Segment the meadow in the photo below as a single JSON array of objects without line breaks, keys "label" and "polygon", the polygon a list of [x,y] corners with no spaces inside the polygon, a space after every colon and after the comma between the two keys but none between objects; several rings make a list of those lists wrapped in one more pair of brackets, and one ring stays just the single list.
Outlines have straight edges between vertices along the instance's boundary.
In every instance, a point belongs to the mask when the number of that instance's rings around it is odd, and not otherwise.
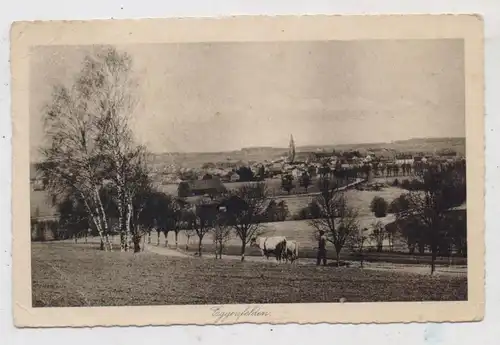
[{"label": "meadow", "polygon": [[[311,226],[305,221],[288,221],[263,224],[265,228],[264,236],[285,236],[291,240],[296,240],[299,244],[299,258],[304,259],[315,259],[317,254],[317,243],[313,236]],[[429,253],[409,255],[406,245],[401,241],[396,239],[392,253],[388,251],[388,242],[384,239],[384,252],[376,252],[374,243],[367,242],[365,245],[364,262],[385,263],[412,265],[430,265],[431,258]],[[178,247],[175,246],[175,236],[174,232],[169,232],[166,239],[163,233],[152,232],[149,243],[147,235],[143,238],[143,245],[153,248],[155,252],[161,252],[166,248],[173,250],[177,249],[179,254],[194,256],[198,249],[199,239],[195,234],[188,239],[185,232],[181,231],[178,235]],[[234,259],[239,259],[241,252],[241,240],[233,234],[223,250],[224,259],[230,256]],[[451,265],[467,266],[467,258],[454,256],[453,258],[438,257],[435,264],[447,266]],[[213,257],[215,250],[211,233],[207,233],[202,240],[202,255],[209,257]],[[360,257],[350,251],[349,246],[345,246],[340,253],[340,260],[345,261],[359,261]],[[92,246],[97,249],[100,241],[98,237],[90,237],[86,239],[79,239],[77,245]],[[247,245],[245,251],[245,257],[262,257],[260,249]],[[330,261],[336,259],[335,249],[331,243],[327,242],[327,257]],[[119,249],[119,236],[113,236],[112,241],[114,248]],[[65,240],[64,243],[74,244],[74,240]]]},{"label": "meadow", "polygon": [[93,246],[83,246],[64,243],[32,243],[32,302],[35,307],[123,306],[193,304],[272,303],[338,302],[341,297],[350,302],[404,301],[447,301],[467,299],[467,277],[427,276],[408,273],[388,272],[329,266],[323,267],[292,265],[276,265],[265,263],[229,261],[204,258],[168,257],[146,252],[137,254],[99,251]]},{"label": "meadow", "polygon": [[[285,236],[291,240],[299,241],[301,248],[311,248],[315,247],[317,243],[314,237],[315,228],[306,220],[299,220],[295,221],[287,221],[281,222],[263,223],[261,227],[264,236]],[[239,238],[233,236],[227,243],[228,246],[240,246],[241,242]],[[184,232],[180,232],[178,236],[178,242],[183,245],[188,241]],[[167,238],[170,244],[174,243],[175,239],[175,235],[173,232],[169,232]],[[210,234],[207,234],[202,243],[205,245],[212,243],[212,239]],[[198,243],[198,238],[195,236],[190,239],[190,245],[194,245]],[[362,218],[358,221],[362,224],[369,222],[372,219]],[[160,235],[160,243],[164,244],[165,238],[162,232]],[[156,232],[152,233],[153,243],[155,243]]]}]

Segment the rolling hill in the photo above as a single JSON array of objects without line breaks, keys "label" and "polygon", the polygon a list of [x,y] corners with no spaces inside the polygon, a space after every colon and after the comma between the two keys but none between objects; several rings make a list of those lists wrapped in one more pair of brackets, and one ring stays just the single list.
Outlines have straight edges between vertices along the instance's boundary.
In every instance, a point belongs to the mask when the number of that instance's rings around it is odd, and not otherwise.
[{"label": "rolling hill", "polygon": [[[446,149],[450,149],[455,151],[462,155],[465,155],[465,138],[415,138],[411,139],[391,142],[387,143],[370,143],[350,144],[306,146],[297,146],[296,149],[298,159],[304,159],[307,153],[314,152],[330,152],[334,150],[358,150],[362,152],[372,151],[378,154],[390,156],[399,153],[418,153],[422,152],[431,154]],[[236,164],[245,164],[249,162],[262,162],[266,160],[270,161],[281,158],[287,154],[289,148],[261,147],[242,148],[237,151],[200,153],[160,153],[154,155],[154,164],[174,164],[180,167],[191,168],[201,167],[202,164],[212,162],[228,162]]]}]

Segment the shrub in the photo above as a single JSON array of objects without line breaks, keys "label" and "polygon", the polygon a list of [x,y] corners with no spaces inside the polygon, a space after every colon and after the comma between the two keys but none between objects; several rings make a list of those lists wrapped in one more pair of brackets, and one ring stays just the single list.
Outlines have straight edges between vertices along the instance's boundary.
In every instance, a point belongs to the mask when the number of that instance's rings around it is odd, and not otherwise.
[{"label": "shrub", "polygon": [[378,196],[374,197],[370,205],[371,210],[377,218],[384,217],[386,216],[388,207],[388,203],[382,198]]}]

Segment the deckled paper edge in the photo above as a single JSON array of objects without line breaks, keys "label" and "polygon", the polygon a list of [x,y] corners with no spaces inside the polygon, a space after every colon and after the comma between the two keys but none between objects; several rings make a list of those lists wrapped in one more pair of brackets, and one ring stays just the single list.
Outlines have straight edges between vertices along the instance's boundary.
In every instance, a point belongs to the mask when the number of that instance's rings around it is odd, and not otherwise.
[{"label": "deckled paper edge", "polygon": [[[368,323],[388,323],[481,321],[484,316],[484,96],[484,72],[483,21],[481,15],[442,15],[330,16],[322,15],[300,16],[248,16],[217,18],[193,18],[163,19],[27,22],[15,22],[11,29],[11,49],[13,148],[13,302],[14,322],[17,327],[65,327],[232,324],[239,323],[265,324]],[[176,306],[48,308],[31,308],[31,246],[29,230],[29,195],[29,48],[34,45],[64,45],[227,41],[280,41],[382,39],[452,38],[464,39],[466,95],[466,127],[468,234],[468,302],[404,302],[279,304],[258,304],[262,316],[232,316],[216,323],[213,306],[194,305]],[[222,305],[223,312],[242,312],[257,305]]]}]

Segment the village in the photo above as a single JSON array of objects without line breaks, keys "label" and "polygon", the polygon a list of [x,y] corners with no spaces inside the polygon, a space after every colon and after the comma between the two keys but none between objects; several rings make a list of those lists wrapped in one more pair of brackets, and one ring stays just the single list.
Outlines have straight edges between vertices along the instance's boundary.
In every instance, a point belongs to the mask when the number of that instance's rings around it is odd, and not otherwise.
[{"label": "village", "polygon": [[[373,178],[390,178],[416,176],[428,166],[433,165],[444,165],[466,160],[462,155],[451,149],[444,149],[432,152],[404,152],[377,148],[373,150],[368,149],[334,150],[328,151],[321,149],[314,151],[297,151],[294,140],[291,134],[288,152],[283,150],[282,155],[274,159],[266,159],[262,161],[223,160],[212,162],[206,162],[197,167],[188,168],[176,166],[172,164],[160,164],[152,165],[151,178],[156,181],[165,190],[182,197],[209,194],[214,190],[222,190],[224,184],[229,186],[247,182],[262,181],[267,181],[270,186],[274,186],[273,192],[277,195],[286,190],[286,183],[279,183],[285,180],[294,187],[287,194],[298,194],[305,191],[298,188],[306,184],[311,184],[319,176],[332,175],[338,178],[346,177],[363,178],[370,182]],[[180,193],[172,191],[180,185],[182,189]]]}]

